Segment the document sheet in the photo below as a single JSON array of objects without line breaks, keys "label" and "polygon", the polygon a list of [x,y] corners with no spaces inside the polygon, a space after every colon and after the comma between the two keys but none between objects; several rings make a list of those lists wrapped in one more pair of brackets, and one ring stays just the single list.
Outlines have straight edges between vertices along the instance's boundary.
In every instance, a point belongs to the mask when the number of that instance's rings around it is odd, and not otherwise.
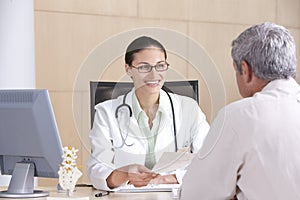
[{"label": "document sheet", "polygon": [[177,169],[183,169],[189,165],[191,161],[194,156],[195,155],[185,151],[180,151],[176,152],[164,152],[163,154],[157,162],[155,166],[153,167],[152,171],[158,173],[165,173],[169,172],[174,171]]}]

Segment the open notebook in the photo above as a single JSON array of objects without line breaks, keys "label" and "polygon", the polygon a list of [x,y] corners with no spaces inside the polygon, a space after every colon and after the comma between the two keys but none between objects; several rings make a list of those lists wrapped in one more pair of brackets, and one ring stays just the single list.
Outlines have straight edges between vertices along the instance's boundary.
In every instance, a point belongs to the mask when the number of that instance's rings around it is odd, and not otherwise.
[{"label": "open notebook", "polygon": [[114,192],[125,193],[133,192],[131,193],[148,192],[171,192],[175,190],[179,189],[180,185],[181,184],[153,184],[142,187],[134,187],[133,185],[129,184],[126,185],[122,186],[118,188],[119,189]]}]

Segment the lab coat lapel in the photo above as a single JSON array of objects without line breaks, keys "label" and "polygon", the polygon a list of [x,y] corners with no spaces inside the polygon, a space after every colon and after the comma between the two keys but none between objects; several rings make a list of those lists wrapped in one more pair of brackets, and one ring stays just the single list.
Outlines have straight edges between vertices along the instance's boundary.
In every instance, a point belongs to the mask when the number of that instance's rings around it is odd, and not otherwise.
[{"label": "lab coat lapel", "polygon": [[160,103],[159,108],[162,112],[161,120],[156,141],[155,151],[157,152],[162,151],[174,151],[174,140],[172,112],[170,101],[166,93],[162,90],[161,89],[160,96]]},{"label": "lab coat lapel", "polygon": [[[144,134],[142,133],[141,132],[138,124],[136,119],[133,113],[132,117],[130,117],[129,131],[131,140],[132,140],[141,148],[138,148],[139,153],[145,153],[147,145],[145,144],[145,140],[141,138],[145,138]],[[128,97],[126,98],[126,102],[131,108],[132,110],[132,97],[134,92],[134,88],[129,94],[128,92]]]}]

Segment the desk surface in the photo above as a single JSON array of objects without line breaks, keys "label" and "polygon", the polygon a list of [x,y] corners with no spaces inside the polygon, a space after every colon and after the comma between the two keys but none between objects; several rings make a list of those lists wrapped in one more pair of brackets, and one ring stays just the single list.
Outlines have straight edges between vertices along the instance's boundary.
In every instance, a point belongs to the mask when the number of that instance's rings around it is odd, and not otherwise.
[{"label": "desk surface", "polygon": [[[138,193],[117,193],[113,192],[106,196],[100,197],[95,197],[95,194],[101,192],[90,187],[78,187],[70,199],[76,199],[80,200],[81,198],[79,197],[89,197],[89,200],[175,200],[177,199],[173,197],[172,192],[158,192]],[[46,190],[50,192],[50,198],[45,197],[41,198],[25,198],[28,200],[45,200],[49,199],[53,200],[55,199],[60,200],[67,200],[68,198],[65,193],[60,193],[53,187],[47,188],[49,187],[41,187],[43,188],[38,188],[36,189],[42,190]],[[1,199],[12,200],[14,198],[0,198]],[[1,191],[6,189],[4,188],[0,188]],[[20,200],[19,197],[18,199],[14,199],[15,200]]]}]

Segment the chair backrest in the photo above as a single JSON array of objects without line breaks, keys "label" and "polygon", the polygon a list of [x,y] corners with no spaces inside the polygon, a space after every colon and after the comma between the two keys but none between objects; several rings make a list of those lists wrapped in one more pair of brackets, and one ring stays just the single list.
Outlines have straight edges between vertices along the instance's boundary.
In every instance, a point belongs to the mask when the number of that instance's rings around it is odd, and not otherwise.
[{"label": "chair backrest", "polygon": [[[133,88],[133,83],[131,82],[110,82],[94,81],[90,81],[90,98],[91,120],[91,128],[93,124],[95,111],[94,106],[106,100],[118,98],[117,97],[124,94],[129,91]],[[198,102],[199,97],[198,92],[198,80],[190,80],[186,81],[168,81],[164,83],[163,89],[169,92],[181,95],[190,97],[194,99]]]}]

